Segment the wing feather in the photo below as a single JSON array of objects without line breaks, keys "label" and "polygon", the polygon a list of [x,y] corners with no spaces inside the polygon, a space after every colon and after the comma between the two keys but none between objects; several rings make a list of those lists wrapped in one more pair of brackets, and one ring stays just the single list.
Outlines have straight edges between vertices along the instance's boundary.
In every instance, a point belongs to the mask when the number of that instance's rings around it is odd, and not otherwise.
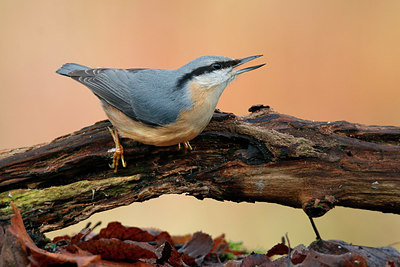
[{"label": "wing feather", "polygon": [[57,70],[57,73],[73,78],[86,86],[104,103],[106,103],[116,108],[132,119],[139,121],[151,126],[160,126],[174,123],[182,110],[188,110],[192,108],[192,102],[189,94],[187,90],[176,90],[176,72],[170,70],[160,69],[124,69],[102,68],[92,69],[85,66],[73,63],[67,63]]},{"label": "wing feather", "polygon": [[[163,125],[158,121],[148,116],[143,117],[135,111],[132,105],[132,91],[136,89],[131,87],[131,81],[137,73],[145,69],[88,69],[86,70],[77,70],[69,73],[69,76],[88,87],[99,99],[113,106],[131,118],[152,126],[156,126]],[[140,103],[135,101],[135,105],[138,105],[139,110],[146,107],[140,107]]]}]

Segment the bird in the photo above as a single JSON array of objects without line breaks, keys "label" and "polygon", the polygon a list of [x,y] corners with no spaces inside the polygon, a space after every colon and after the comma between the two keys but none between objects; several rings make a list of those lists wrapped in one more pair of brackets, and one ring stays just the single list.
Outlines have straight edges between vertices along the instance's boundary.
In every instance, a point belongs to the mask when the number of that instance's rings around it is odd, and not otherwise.
[{"label": "bird", "polygon": [[197,58],[174,70],[164,69],[136,68],[127,69],[107,68],[92,68],[74,63],[67,63],[58,69],[56,73],[72,78],[89,88],[99,99],[103,109],[115,129],[108,128],[115,144],[112,167],[116,173],[120,160],[124,168],[126,164],[123,154],[123,148],[119,139],[119,135],[145,144],[157,146],[170,146],[183,144],[186,149],[192,150],[189,141],[199,135],[209,123],[212,117],[218,101],[225,88],[241,74],[261,67],[266,64],[258,65],[241,69],[234,69],[239,66],[263,55],[258,55],[237,59],[220,56],[212,56],[208,55]]}]

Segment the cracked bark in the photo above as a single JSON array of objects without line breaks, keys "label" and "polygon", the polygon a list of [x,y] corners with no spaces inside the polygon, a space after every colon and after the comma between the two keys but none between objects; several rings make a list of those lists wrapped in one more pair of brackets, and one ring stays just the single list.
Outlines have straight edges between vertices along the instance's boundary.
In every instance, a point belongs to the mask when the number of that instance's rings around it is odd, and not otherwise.
[{"label": "cracked bark", "polygon": [[259,201],[276,203],[302,209],[311,217],[321,216],[336,205],[400,214],[400,127],[384,126],[369,126],[342,121],[332,122],[318,122],[305,120],[278,113],[264,106],[253,106],[249,115],[241,117],[226,113],[216,113],[206,130],[191,142],[194,150],[190,152],[177,151],[177,147],[157,147],[144,145],[129,139],[122,139],[128,166],[115,173],[109,167],[112,157],[113,141],[107,129],[110,121],[102,121],[78,131],[58,138],[49,143],[23,148],[0,151],[0,224],[7,224],[11,213],[9,203],[13,200],[20,208],[28,229],[38,229],[43,232],[62,228],[87,218],[93,213],[140,201],[144,201],[165,194],[188,194],[200,198],[213,198],[221,201],[225,200],[254,202]]}]

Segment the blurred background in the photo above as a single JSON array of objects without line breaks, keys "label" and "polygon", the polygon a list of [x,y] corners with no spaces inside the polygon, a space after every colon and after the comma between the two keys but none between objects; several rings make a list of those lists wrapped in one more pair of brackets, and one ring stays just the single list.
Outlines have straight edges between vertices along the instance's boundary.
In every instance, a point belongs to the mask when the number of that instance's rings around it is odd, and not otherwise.
[{"label": "blurred background", "polygon": [[[229,86],[220,99],[218,109],[244,116],[252,104],[268,104],[277,111],[306,119],[328,121],[341,120],[369,124],[400,126],[400,1],[294,0],[244,1],[128,1],[122,0],[106,1],[54,0],[32,1],[0,0],[0,149],[27,146],[48,141],[106,118],[96,97],[83,85],[54,73],[63,63],[74,62],[94,67],[147,68],[177,68],[200,55],[218,55],[238,58],[259,54],[264,54],[254,64],[268,63],[263,68],[243,75]],[[307,218],[302,211],[269,203],[236,203],[207,200],[200,201],[192,197],[171,195],[93,215],[89,220],[94,222],[103,221],[103,226],[116,219],[126,225],[158,228],[176,235],[190,233],[200,230],[216,236],[224,232],[229,240],[242,241],[250,249],[268,249],[279,241],[287,231],[292,245],[303,243],[307,245],[315,238]],[[356,244],[374,246],[386,246],[400,241],[400,216],[396,215],[342,208],[336,208],[316,221],[323,239],[339,239]],[[66,234],[81,230],[86,222],[61,230]],[[60,235],[59,230],[49,236]],[[400,243],[392,245],[400,250]]]}]

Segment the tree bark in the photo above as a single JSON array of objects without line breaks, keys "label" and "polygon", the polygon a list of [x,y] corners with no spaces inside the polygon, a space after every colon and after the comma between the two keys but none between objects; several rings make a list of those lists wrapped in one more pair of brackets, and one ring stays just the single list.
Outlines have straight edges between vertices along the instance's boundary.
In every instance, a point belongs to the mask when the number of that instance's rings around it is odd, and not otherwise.
[{"label": "tree bark", "polygon": [[107,129],[110,121],[102,121],[73,133],[57,138],[49,143],[23,148],[0,151],[0,224],[6,224],[12,212],[9,204],[12,200],[19,206],[27,226],[44,232],[65,227],[87,218],[93,213],[140,201],[144,201],[165,194],[188,194],[200,198],[213,198],[221,201],[225,200],[254,202],[259,201],[276,203],[302,209],[311,217],[321,216],[336,205],[400,214],[400,128],[389,126],[368,126],[341,121],[333,122],[320,122],[304,120],[275,112],[268,107],[253,106],[249,115],[238,117],[232,114],[217,112],[204,132],[192,141],[193,151],[178,151],[177,146],[159,147],[144,145],[129,139],[121,139],[128,166],[115,172],[108,166],[112,159],[114,143]]}]

